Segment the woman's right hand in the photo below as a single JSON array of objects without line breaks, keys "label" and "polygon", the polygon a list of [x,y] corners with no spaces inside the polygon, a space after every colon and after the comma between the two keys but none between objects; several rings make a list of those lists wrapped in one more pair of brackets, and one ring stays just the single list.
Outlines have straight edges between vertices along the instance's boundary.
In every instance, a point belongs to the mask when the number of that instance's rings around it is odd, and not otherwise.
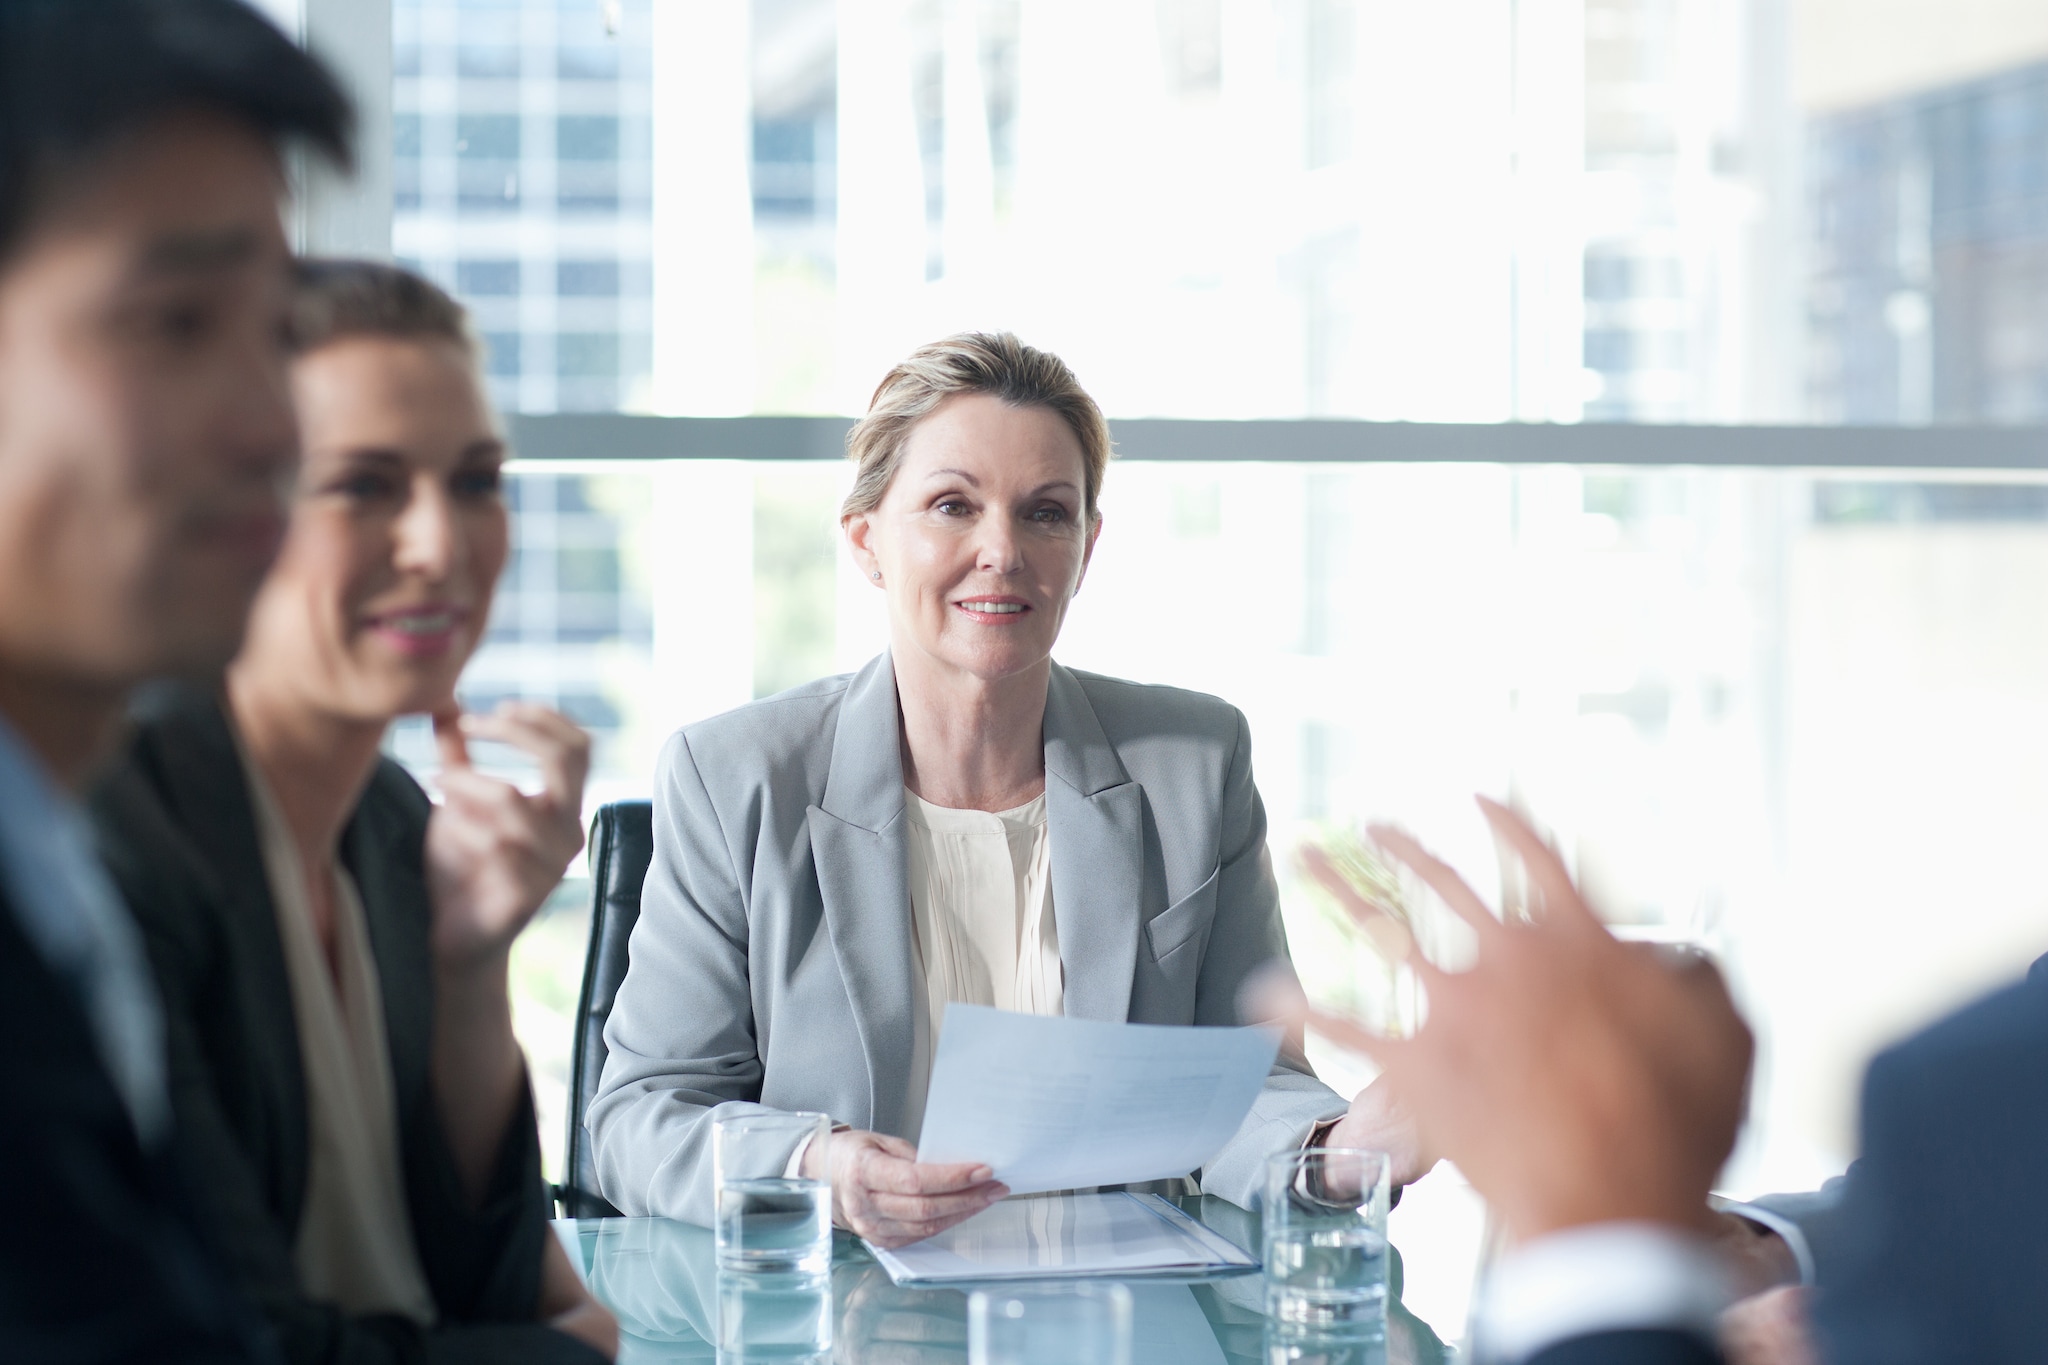
[{"label": "woman's right hand", "polygon": [[[512,942],[536,914],[585,842],[581,812],[591,753],[590,735],[556,711],[535,704],[507,701],[488,714],[436,713],[432,723],[443,766],[438,778],[444,798],[429,817],[425,855],[432,910],[432,946],[437,969],[444,977],[481,971],[501,977]],[[477,773],[470,764],[469,740],[493,740],[523,751],[538,763],[544,790],[529,796],[513,784]]]},{"label": "woman's right hand", "polygon": [[835,1132],[822,1144],[815,1144],[803,1155],[802,1174],[809,1179],[827,1178],[828,1161],[835,1223],[880,1246],[894,1249],[923,1239],[961,1222],[1008,1195],[1009,1188],[994,1180],[990,1167],[971,1163],[919,1164],[915,1147],[901,1138],[860,1130]]}]

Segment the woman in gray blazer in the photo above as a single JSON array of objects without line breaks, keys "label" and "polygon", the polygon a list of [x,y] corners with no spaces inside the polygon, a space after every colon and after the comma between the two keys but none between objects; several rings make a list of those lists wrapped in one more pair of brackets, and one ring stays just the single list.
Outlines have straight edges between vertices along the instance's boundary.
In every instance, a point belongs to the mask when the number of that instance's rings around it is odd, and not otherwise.
[{"label": "woman in gray blazer", "polygon": [[[666,747],[654,796],[654,853],[627,971],[606,1030],[609,1057],[587,1118],[604,1195],[625,1212],[712,1221],[711,1119],[753,1107],[823,1111],[847,1128],[818,1151],[791,1152],[787,1167],[832,1179],[836,1221],[885,1245],[917,1241],[1004,1195],[985,1167],[918,1165],[914,1148],[932,1049],[949,1001],[1153,1025],[1235,1025],[1237,993],[1248,972],[1288,954],[1243,715],[1215,697],[1080,673],[1050,657],[1102,525],[1096,502],[1111,444],[1102,414],[1061,361],[1004,335],[965,334],[922,348],[889,373],[848,442],[859,471],[841,518],[855,561],[888,598],[892,647],[854,675],[825,679],[683,729]],[[1312,1138],[1387,1146],[1373,1090],[1352,1107],[1320,1083],[1291,1041],[1238,1134],[1199,1175],[1205,1191],[1249,1204],[1266,1155]]]}]

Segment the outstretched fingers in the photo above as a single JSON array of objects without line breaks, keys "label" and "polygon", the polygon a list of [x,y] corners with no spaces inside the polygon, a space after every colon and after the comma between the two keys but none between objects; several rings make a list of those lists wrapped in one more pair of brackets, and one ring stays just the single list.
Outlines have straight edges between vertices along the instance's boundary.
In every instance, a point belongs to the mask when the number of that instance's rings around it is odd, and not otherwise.
[{"label": "outstretched fingers", "polygon": [[1411,930],[1384,907],[1366,899],[1335,865],[1323,848],[1313,844],[1304,844],[1299,853],[1301,865],[1334,899],[1380,954],[1392,961],[1424,966],[1428,965],[1415,950],[1415,943]]},{"label": "outstretched fingers", "polygon": [[1342,1016],[1318,1008],[1309,1001],[1290,965],[1275,961],[1256,971],[1244,984],[1238,1005],[1243,1018],[1281,1026],[1290,1031],[1310,1028],[1340,1046],[1384,1062],[1386,1055],[1400,1048],[1400,1041],[1379,1035]]},{"label": "outstretched fingers", "polygon": [[1408,1045],[1406,1041],[1378,1034],[1343,1016],[1310,1005],[1304,1010],[1303,1021],[1307,1027],[1340,1047],[1367,1056],[1384,1067]]},{"label": "outstretched fingers", "polygon": [[1438,895],[1448,907],[1476,931],[1483,943],[1489,935],[1500,932],[1502,925],[1485,903],[1450,865],[1437,858],[1406,832],[1390,825],[1375,824],[1368,827],[1368,834],[1380,847],[1415,871]]},{"label": "outstretched fingers", "polygon": [[1541,892],[1544,916],[1554,922],[1605,930],[1582,898],[1560,856],[1519,814],[1481,794],[1475,798],[1482,813],[1498,837],[1515,851]]}]

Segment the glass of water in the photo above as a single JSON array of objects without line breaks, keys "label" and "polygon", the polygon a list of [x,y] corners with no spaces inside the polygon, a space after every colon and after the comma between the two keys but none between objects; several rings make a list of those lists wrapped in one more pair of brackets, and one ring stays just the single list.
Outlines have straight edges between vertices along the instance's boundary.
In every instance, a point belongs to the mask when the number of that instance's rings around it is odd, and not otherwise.
[{"label": "glass of water", "polygon": [[973,1292],[968,1301],[968,1365],[1034,1365],[1055,1360],[1065,1365],[1130,1365],[1132,1354],[1132,1296],[1126,1287],[1118,1283],[1089,1281],[1057,1284],[1026,1284]]},{"label": "glass of water", "polygon": [[1357,1341],[1377,1340],[1385,1335],[1388,1266],[1386,1229],[1389,1199],[1389,1158],[1381,1152],[1346,1148],[1306,1148],[1269,1157],[1263,1208],[1266,1313],[1276,1329]]},{"label": "glass of water", "polygon": [[742,1273],[722,1272],[717,1277],[717,1365],[831,1365],[834,1338],[832,1281],[829,1274],[814,1275],[753,1272]]},{"label": "glass of water", "polygon": [[795,1156],[807,1141],[817,1152],[816,1169],[829,1169],[824,1146],[830,1139],[830,1120],[824,1113],[753,1111],[716,1117],[714,1121],[713,1150],[716,1197],[715,1242],[719,1270],[820,1276],[829,1270],[831,1247],[831,1197],[829,1181],[802,1178]]}]

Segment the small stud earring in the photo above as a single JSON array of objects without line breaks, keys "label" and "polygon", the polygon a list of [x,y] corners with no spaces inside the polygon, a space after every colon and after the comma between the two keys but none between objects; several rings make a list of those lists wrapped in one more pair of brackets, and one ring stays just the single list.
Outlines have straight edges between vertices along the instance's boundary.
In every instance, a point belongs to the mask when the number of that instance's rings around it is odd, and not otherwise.
[{"label": "small stud earring", "polygon": [[882,575],[880,570],[873,570],[871,573],[871,578],[878,581],[881,579]]}]

